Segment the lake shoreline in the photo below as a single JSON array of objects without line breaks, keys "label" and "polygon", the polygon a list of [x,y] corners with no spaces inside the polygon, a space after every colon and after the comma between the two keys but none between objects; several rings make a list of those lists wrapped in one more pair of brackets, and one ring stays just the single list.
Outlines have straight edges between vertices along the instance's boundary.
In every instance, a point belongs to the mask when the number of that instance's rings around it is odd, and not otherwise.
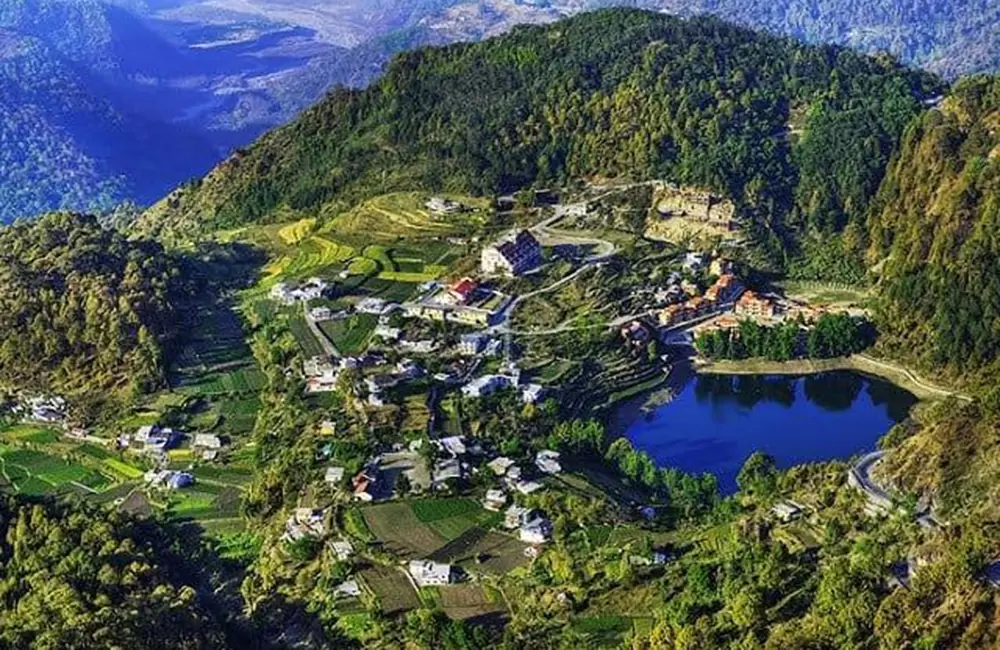
[{"label": "lake shoreline", "polygon": [[854,371],[878,377],[908,391],[921,400],[939,400],[951,397],[970,402],[972,398],[952,390],[932,384],[918,377],[909,369],[863,355],[829,359],[806,359],[787,361],[773,361],[762,359],[709,361],[700,358],[692,362],[691,368],[698,375],[778,375],[801,376],[836,371]]}]

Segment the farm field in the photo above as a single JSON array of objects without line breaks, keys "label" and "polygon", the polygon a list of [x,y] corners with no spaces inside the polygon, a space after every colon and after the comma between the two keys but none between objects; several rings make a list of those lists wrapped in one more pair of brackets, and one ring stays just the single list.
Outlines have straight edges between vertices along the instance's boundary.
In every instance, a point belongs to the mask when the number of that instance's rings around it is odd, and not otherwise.
[{"label": "farm field", "polygon": [[111,479],[80,463],[67,460],[39,451],[0,446],[0,475],[15,492],[30,495],[41,495],[64,491],[78,491],[85,494],[96,494],[111,486]]},{"label": "farm field", "polygon": [[360,576],[376,596],[384,614],[389,615],[418,608],[420,605],[420,601],[408,578],[401,570],[383,566],[371,566],[360,572]]},{"label": "farm field", "polygon": [[452,544],[467,534],[476,537],[486,533],[484,529],[496,520],[496,514],[485,510],[473,499],[457,498],[453,499],[426,499],[409,502],[394,502],[367,507],[362,510],[366,524],[374,536],[383,541],[388,549],[402,557],[410,558],[436,556],[443,552],[446,556],[465,551],[461,548],[455,548]]},{"label": "farm field", "polygon": [[[457,557],[452,560],[471,570],[501,575],[514,569],[527,565],[530,560],[525,556],[524,551],[528,546],[512,536],[490,530],[472,546],[466,550],[462,557]],[[482,556],[480,563],[474,560],[479,556]]]},{"label": "farm field", "polygon": [[347,355],[359,354],[365,350],[378,322],[378,317],[371,314],[354,314],[347,318],[323,322],[319,323],[320,329],[329,337],[340,352]]},{"label": "farm field", "polygon": [[445,613],[454,620],[475,619],[485,617],[499,617],[507,615],[507,610],[499,593],[482,585],[476,584],[459,584],[437,589],[438,595],[438,602]]}]

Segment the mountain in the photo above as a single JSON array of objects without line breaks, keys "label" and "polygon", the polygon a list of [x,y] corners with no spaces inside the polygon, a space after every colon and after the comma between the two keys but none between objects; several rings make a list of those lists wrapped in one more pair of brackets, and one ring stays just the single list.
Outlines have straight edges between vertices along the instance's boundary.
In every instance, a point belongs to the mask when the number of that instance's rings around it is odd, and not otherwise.
[{"label": "mountain", "polygon": [[925,99],[941,88],[931,75],[902,68],[887,58],[877,59],[832,47],[810,47],[791,40],[757,34],[711,19],[684,19],[634,10],[607,10],[582,15],[549,27],[518,28],[508,35],[480,43],[419,50],[397,57],[380,80],[363,91],[339,90],[289,125],[269,133],[248,150],[236,153],[202,180],[179,189],[149,211],[141,224],[149,232],[184,232],[290,218],[291,214],[331,216],[367,196],[400,190],[444,190],[488,195],[589,177],[664,178],[712,188],[734,198],[762,241],[784,240],[794,228],[836,233],[862,219],[898,138]]},{"label": "mountain", "polygon": [[[885,51],[948,77],[971,71],[996,69],[998,58],[994,29],[1000,10],[1000,0],[957,2],[877,0],[868,4],[838,0],[503,0],[380,0],[376,2],[313,0],[9,0],[0,7],[0,88],[7,99],[2,137],[5,168],[14,170],[0,178],[0,222],[53,209],[104,209],[126,198],[148,204],[182,181],[200,175],[235,148],[290,120],[338,84],[360,89],[379,76],[393,54],[416,47],[479,40],[504,33],[517,25],[548,23],[591,9],[622,4],[691,16],[710,12],[731,21],[814,42],[832,42],[871,52]],[[47,92],[37,87],[39,78],[58,80]],[[67,96],[75,110],[66,114]]]},{"label": "mountain", "polygon": [[926,365],[947,365],[963,375],[990,366],[995,370],[1000,346],[1000,272],[995,261],[1000,257],[1000,213],[997,206],[1000,199],[1000,135],[1000,80],[990,77],[974,77],[960,82],[937,108],[926,113],[907,130],[897,160],[891,165],[870,219],[870,261],[880,267],[885,331],[897,348]]},{"label": "mountain", "polygon": [[53,209],[105,209],[126,198],[148,202],[171,186],[210,166],[218,155],[213,146],[195,134],[172,127],[154,117],[134,111],[114,89],[60,52],[69,45],[63,40],[92,39],[84,49],[91,54],[93,66],[114,66],[120,59],[113,53],[127,44],[103,39],[113,33],[108,20],[114,9],[88,1],[73,6],[37,4],[32,0],[19,3],[5,5],[0,16],[0,144],[0,222]]}]

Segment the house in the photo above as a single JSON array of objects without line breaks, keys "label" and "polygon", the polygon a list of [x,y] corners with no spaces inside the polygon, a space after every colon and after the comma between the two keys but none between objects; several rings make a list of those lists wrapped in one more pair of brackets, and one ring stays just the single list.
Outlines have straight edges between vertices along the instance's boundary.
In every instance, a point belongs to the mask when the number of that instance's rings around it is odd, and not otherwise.
[{"label": "house", "polygon": [[503,525],[506,529],[511,530],[519,528],[521,525],[523,516],[530,511],[528,510],[530,509],[515,505],[511,505],[505,512],[505,516]]},{"label": "house", "polygon": [[426,209],[431,212],[440,215],[448,215],[457,213],[464,210],[464,206],[460,203],[454,201],[443,197],[432,197],[424,203]]},{"label": "house", "polygon": [[221,440],[218,435],[212,434],[195,434],[192,446],[197,449],[208,450],[217,450],[221,449],[223,445]]},{"label": "house", "polygon": [[536,510],[530,510],[523,514],[521,518],[518,533],[519,539],[523,542],[530,544],[544,544],[551,540],[552,529],[551,522]]},{"label": "house", "polygon": [[408,571],[417,587],[443,586],[449,584],[453,581],[453,571],[451,565],[425,560],[411,560],[408,566]]},{"label": "house", "polygon": [[801,506],[791,501],[785,501],[774,505],[771,509],[771,512],[777,516],[782,522],[787,523],[799,518],[801,516],[802,512]]},{"label": "house", "polygon": [[436,487],[442,487],[450,480],[457,480],[461,479],[463,474],[461,464],[458,459],[453,458],[438,461],[435,465],[432,474],[432,481]]},{"label": "house", "polygon": [[674,304],[663,309],[659,314],[658,319],[662,327],[669,327],[690,320],[691,316],[687,304]]},{"label": "house", "polygon": [[374,336],[375,336],[387,342],[394,342],[399,340],[402,335],[402,329],[379,324],[374,331]]},{"label": "house", "polygon": [[358,313],[361,313],[375,315],[381,315],[387,308],[387,302],[382,299],[369,297],[363,299],[356,304],[355,309]]},{"label": "house", "polygon": [[182,436],[178,433],[169,428],[154,425],[141,427],[137,432],[135,436],[135,441],[144,444],[144,451],[162,453],[174,447],[179,443]]},{"label": "house", "polygon": [[503,476],[507,473],[509,469],[515,465],[515,461],[505,456],[500,456],[487,463],[487,467],[492,470],[496,476]]},{"label": "house", "polygon": [[470,383],[462,387],[462,392],[466,397],[479,398],[489,395],[499,390],[510,386],[510,379],[502,375],[485,375],[476,379]]},{"label": "house", "polygon": [[705,298],[710,301],[720,303],[728,303],[738,298],[743,293],[743,285],[736,276],[729,274],[725,274],[720,276],[716,282],[706,291]]},{"label": "house", "polygon": [[324,321],[332,319],[332,312],[330,308],[326,307],[316,307],[311,309],[309,313],[310,317],[313,321]]},{"label": "house", "polygon": [[468,304],[477,292],[479,285],[475,280],[469,277],[465,277],[450,286],[446,293],[446,299],[450,304],[463,305]]},{"label": "house", "polygon": [[345,467],[331,466],[326,469],[324,476],[324,482],[331,487],[339,487],[342,482],[345,475]]},{"label": "house", "polygon": [[307,377],[317,377],[333,372],[335,368],[331,361],[326,356],[313,356],[303,362],[303,374]]},{"label": "house", "polygon": [[408,341],[404,340],[399,342],[399,348],[417,354],[428,354],[434,352],[439,346],[437,342],[433,340],[427,339],[428,340],[412,341]]},{"label": "house", "polygon": [[537,453],[535,462],[536,466],[541,472],[552,475],[558,474],[563,470],[559,461],[560,456],[559,452],[548,450],[542,450]]},{"label": "house", "polygon": [[734,311],[738,316],[762,318],[774,318],[777,314],[777,305],[771,300],[752,291],[746,291],[736,303]]},{"label": "house", "polygon": [[310,508],[297,508],[292,515],[286,522],[285,529],[282,539],[286,541],[297,541],[306,537],[319,537],[325,534],[324,511]]},{"label": "house", "polygon": [[320,434],[324,436],[331,436],[336,433],[337,427],[335,422],[331,420],[324,420],[319,426]]},{"label": "house", "polygon": [[623,340],[628,346],[641,348],[646,346],[652,338],[652,333],[645,324],[638,320],[635,320],[621,328],[620,333]]},{"label": "house", "polygon": [[402,380],[408,380],[417,378],[423,375],[423,370],[419,363],[411,359],[403,359],[396,365],[395,370],[397,377]]},{"label": "house", "polygon": [[361,501],[370,502],[374,500],[374,489],[377,482],[379,471],[379,466],[377,461],[372,461],[360,472],[352,478],[352,485],[354,498]]},{"label": "house", "polygon": [[357,581],[355,580],[347,580],[335,587],[333,591],[334,598],[340,596],[351,598],[358,598],[361,594],[361,590]]},{"label": "house", "polygon": [[499,356],[502,351],[503,346],[503,342],[499,339],[493,339],[488,343],[484,352],[484,355],[488,357],[494,357]]},{"label": "house", "polygon": [[685,256],[681,266],[686,270],[695,273],[705,269],[708,266],[709,256],[704,253],[688,252]]},{"label": "house", "polygon": [[481,256],[481,270],[486,275],[495,275],[520,276],[542,265],[542,248],[537,239],[528,230],[522,230],[483,249]]},{"label": "house", "polygon": [[330,546],[339,561],[346,561],[353,555],[354,551],[352,544],[347,540],[342,539],[331,542]]},{"label": "house", "polygon": [[271,289],[269,294],[271,298],[285,304],[291,304],[295,302],[290,286],[286,283],[276,283]]},{"label": "house", "polygon": [[732,274],[734,270],[734,265],[732,261],[722,258],[716,258],[711,263],[709,269],[710,274],[717,276],[722,276],[728,274]]},{"label": "house", "polygon": [[305,390],[308,394],[334,392],[336,390],[336,386],[339,376],[337,372],[331,368],[316,376],[309,376],[306,383],[306,388]]},{"label": "house", "polygon": [[193,476],[186,472],[173,472],[171,476],[167,479],[167,484],[171,489],[176,490],[188,487],[194,484],[195,480]]},{"label": "house", "polygon": [[465,356],[474,356],[479,354],[485,347],[487,343],[487,337],[480,334],[462,334],[457,348],[459,353]]},{"label": "house", "polygon": [[546,390],[541,384],[530,383],[521,388],[521,393],[522,403],[527,404],[536,404],[544,397]]},{"label": "house", "polygon": [[457,457],[466,454],[468,451],[465,441],[464,436],[452,436],[438,439],[436,442],[441,449],[450,453],[453,457]]},{"label": "house", "polygon": [[502,510],[507,503],[507,496],[502,490],[494,489],[489,489],[486,493],[483,503],[484,508],[491,511],[498,512]]}]

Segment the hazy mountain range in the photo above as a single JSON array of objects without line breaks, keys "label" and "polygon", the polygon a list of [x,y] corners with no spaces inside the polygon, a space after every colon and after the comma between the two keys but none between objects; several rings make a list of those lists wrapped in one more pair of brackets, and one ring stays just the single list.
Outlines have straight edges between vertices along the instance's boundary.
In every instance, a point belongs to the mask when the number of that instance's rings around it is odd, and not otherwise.
[{"label": "hazy mountain range", "polygon": [[233,148],[247,144],[269,128],[285,122],[337,84],[363,86],[376,76],[393,53],[421,45],[483,39],[524,23],[548,23],[570,14],[609,5],[628,5],[683,14],[714,13],[731,20],[812,41],[841,43],[869,51],[885,50],[946,76],[996,68],[1000,46],[995,26],[1000,23],[1000,0],[771,0],[491,0],[468,2],[457,0],[1,0],[0,17],[0,221],[57,208],[101,209],[127,198],[148,204],[187,178],[201,175]]}]

